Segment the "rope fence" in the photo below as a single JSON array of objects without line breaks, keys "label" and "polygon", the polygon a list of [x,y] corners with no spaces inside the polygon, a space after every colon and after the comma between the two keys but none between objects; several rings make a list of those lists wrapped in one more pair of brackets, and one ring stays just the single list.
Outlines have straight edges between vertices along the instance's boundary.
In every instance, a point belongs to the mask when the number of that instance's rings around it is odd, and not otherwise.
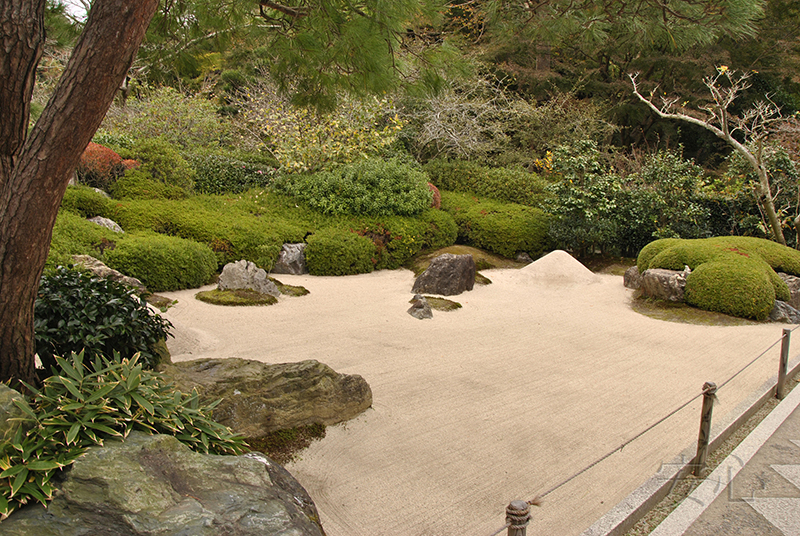
[{"label": "rope fence", "polygon": [[530,506],[540,506],[541,500],[598,465],[657,427],[702,397],[703,404],[697,454],[694,460],[694,474],[699,476],[705,465],[710,429],[712,408],[718,391],[762,358],[780,343],[782,343],[778,380],[776,387],[776,397],[781,400],[785,394],[785,384],[788,362],[788,356],[790,336],[800,325],[790,329],[784,329],[781,337],[718,386],[712,382],[706,382],[700,392],[621,444],[562,481],[541,494],[528,501],[515,500],[510,503],[506,509],[506,524],[487,536],[496,536],[508,529],[507,536],[526,536],[526,529],[531,517]]}]

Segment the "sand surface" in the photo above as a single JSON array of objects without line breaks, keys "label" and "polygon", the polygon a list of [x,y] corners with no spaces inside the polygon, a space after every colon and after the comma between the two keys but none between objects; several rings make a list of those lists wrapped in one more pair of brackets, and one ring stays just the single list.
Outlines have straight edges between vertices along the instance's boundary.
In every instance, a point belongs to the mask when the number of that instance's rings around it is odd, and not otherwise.
[{"label": "sand surface", "polygon": [[[180,301],[164,315],[174,323],[176,338],[168,342],[175,361],[209,357],[239,357],[274,363],[316,359],[343,373],[363,375],[373,390],[374,406],[356,419],[328,429],[328,434],[287,467],[315,499],[327,536],[487,536],[505,524],[504,507],[514,499],[528,500],[553,488],[700,392],[704,381],[723,382],[780,338],[783,325],[713,327],[664,322],[636,314],[629,305],[633,292],[623,287],[621,276],[594,275],[564,252],[555,252],[520,270],[491,270],[482,272],[494,282],[453,298],[464,306],[455,312],[434,312],[434,319],[418,320],[407,314],[414,277],[410,271],[400,270],[345,277],[277,276],[284,283],[305,286],[311,293],[303,297],[281,297],[278,304],[267,307],[220,307],[194,300],[197,289],[166,294]],[[698,434],[699,400],[661,425],[545,497],[542,507],[535,508],[527,534],[576,535],[584,530],[692,442]],[[778,370],[779,346],[719,391],[714,418],[722,418]]]}]

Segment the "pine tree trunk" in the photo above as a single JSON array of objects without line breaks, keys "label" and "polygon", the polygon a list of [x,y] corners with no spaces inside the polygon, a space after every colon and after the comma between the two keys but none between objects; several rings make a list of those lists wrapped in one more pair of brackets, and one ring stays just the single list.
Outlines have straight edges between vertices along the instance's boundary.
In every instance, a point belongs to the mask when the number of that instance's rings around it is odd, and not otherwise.
[{"label": "pine tree trunk", "polygon": [[126,74],[158,4],[158,0],[95,0],[84,30],[58,85],[35,127],[26,135],[35,70],[44,40],[43,19],[45,0],[0,0],[1,34],[0,59],[0,213],[0,381],[11,379],[32,382],[34,373],[33,308],[40,278],[48,252],[56,215],[71,175],[83,151],[99,126]]}]

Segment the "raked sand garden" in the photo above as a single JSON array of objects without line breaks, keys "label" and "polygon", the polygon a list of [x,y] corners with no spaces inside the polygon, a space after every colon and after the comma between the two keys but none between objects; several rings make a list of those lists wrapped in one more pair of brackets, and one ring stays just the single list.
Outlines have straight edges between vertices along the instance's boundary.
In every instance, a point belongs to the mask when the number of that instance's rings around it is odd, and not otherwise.
[{"label": "raked sand garden", "polygon": [[[303,297],[281,297],[276,305],[264,307],[222,307],[194,300],[195,289],[164,294],[179,301],[164,314],[176,327],[169,343],[173,361],[215,357],[236,357],[276,363],[316,359],[342,373],[363,375],[373,390],[373,406],[359,417],[328,429],[326,437],[315,442],[287,467],[316,501],[327,536],[487,536],[505,524],[505,506],[514,499],[529,500],[552,489],[699,393],[705,380],[722,383],[780,338],[783,325],[769,323],[737,326],[707,326],[654,320],[631,310],[632,291],[623,287],[621,276],[594,274],[564,252],[555,252],[519,270],[509,269],[483,271],[493,283],[452,298],[464,306],[453,312],[434,311],[434,319],[418,320],[407,314],[414,276],[410,270],[385,270],[351,277],[278,276],[283,283],[305,286],[311,293]],[[528,534],[578,535],[696,439],[700,403],[699,399],[656,428],[544,497],[541,507],[534,508]],[[778,346],[719,391],[714,418],[721,420],[777,371]]]}]

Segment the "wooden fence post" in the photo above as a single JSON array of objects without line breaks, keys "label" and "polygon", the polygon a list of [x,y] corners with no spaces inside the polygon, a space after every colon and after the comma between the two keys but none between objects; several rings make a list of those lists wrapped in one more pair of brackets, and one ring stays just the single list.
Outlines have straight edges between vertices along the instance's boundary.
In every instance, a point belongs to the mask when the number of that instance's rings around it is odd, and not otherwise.
[{"label": "wooden fence post", "polygon": [[789,349],[791,330],[787,329],[783,329],[783,333],[782,340],[780,360],[777,386],[776,387],[776,397],[780,400],[785,397],[785,388],[788,364]]},{"label": "wooden fence post", "polygon": [[710,436],[711,420],[714,400],[717,387],[715,383],[711,382],[706,382],[703,386],[703,403],[701,417],[700,429],[698,439],[697,452],[694,463],[693,474],[699,477],[701,472],[705,467]]},{"label": "wooden fence post", "polygon": [[514,500],[506,507],[506,521],[509,525],[507,536],[526,536],[527,526],[530,520],[530,506],[526,501]]}]

